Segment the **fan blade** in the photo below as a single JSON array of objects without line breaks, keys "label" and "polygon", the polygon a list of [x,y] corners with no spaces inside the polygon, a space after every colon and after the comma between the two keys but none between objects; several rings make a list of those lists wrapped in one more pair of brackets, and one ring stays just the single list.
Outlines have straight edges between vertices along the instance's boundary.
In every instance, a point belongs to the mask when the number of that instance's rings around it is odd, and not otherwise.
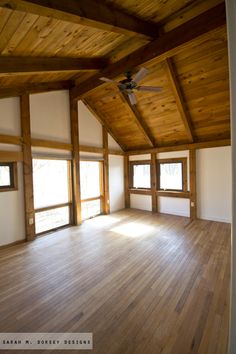
[{"label": "fan blade", "polygon": [[139,86],[135,88],[136,90],[141,91],[147,91],[160,92],[162,89],[162,87],[148,86]]},{"label": "fan blade", "polygon": [[116,81],[110,79],[105,77],[102,77],[98,79],[105,82],[109,82],[116,83]]},{"label": "fan blade", "polygon": [[137,100],[135,94],[133,93],[128,93],[128,97],[130,101],[131,105],[133,105],[137,104]]},{"label": "fan blade", "polygon": [[141,68],[135,76],[134,76],[132,81],[136,82],[137,83],[140,81],[147,75],[148,71],[147,69],[143,67],[144,68]]}]

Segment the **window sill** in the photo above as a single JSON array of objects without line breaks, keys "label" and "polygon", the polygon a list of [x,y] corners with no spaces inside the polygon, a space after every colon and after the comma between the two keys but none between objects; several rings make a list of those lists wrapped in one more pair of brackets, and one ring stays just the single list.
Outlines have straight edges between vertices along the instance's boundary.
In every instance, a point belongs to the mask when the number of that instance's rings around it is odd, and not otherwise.
[{"label": "window sill", "polygon": [[156,190],[156,194],[159,196],[172,197],[182,198],[186,198],[189,199],[190,197],[190,192],[186,191],[173,191],[165,190],[167,191],[163,190],[158,190],[157,192]]},{"label": "window sill", "polygon": [[134,188],[130,188],[129,191],[130,194],[138,194],[147,195],[151,195],[152,193],[151,194],[151,189]]}]

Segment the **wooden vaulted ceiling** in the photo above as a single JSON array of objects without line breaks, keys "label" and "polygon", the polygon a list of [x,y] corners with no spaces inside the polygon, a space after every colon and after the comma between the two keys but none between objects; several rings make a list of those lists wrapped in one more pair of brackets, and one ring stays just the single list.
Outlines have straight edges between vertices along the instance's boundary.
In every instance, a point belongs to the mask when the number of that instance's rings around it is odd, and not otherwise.
[{"label": "wooden vaulted ceiling", "polygon": [[[18,95],[25,91],[36,92],[68,88],[73,99],[82,99],[87,106],[102,122],[124,150],[142,149],[224,139],[229,139],[230,132],[229,84],[225,6],[221,0],[145,0],[141,1],[131,0],[79,0],[52,1],[42,0],[0,0],[0,97]],[[100,82],[99,77],[104,76],[117,80],[122,79],[124,72],[130,69],[135,73],[141,67],[146,67],[150,73],[142,80],[143,85],[155,85],[163,87],[162,92],[136,92],[138,103],[133,107],[113,84]]]}]

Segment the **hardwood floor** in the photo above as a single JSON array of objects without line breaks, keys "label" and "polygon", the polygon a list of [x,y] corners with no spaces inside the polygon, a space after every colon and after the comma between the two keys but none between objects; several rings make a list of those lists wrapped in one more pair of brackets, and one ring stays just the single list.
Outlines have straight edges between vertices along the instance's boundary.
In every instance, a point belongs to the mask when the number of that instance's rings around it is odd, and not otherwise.
[{"label": "hardwood floor", "polygon": [[[80,227],[75,227],[42,237],[31,243],[19,245],[0,251],[0,332],[94,332],[94,353],[105,354],[194,354],[227,354],[228,327],[230,258],[230,224],[199,220],[190,223],[188,218],[164,215],[156,215],[135,210],[126,210],[107,216],[103,216],[89,220]],[[60,353],[70,353],[68,350]]]}]

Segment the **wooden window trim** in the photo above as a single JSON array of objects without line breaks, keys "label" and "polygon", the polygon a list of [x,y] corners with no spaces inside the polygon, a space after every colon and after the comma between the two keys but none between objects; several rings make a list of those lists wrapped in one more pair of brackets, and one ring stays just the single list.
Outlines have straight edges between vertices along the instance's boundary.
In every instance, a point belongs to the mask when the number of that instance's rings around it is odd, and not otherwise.
[{"label": "wooden window trim", "polygon": [[[145,191],[150,191],[151,189],[151,160],[138,160],[136,161],[129,161],[129,190],[132,191],[136,190]],[[133,187],[133,171],[134,165],[150,165],[150,188],[144,187],[139,187],[137,188]]]},{"label": "wooden window trim", "polygon": [[0,186],[0,192],[13,191],[19,190],[18,189],[18,185],[17,168],[17,162],[0,162],[0,166],[9,166],[10,170],[10,179],[11,183],[10,186]]},{"label": "wooden window trim", "polygon": [[[175,158],[159,159],[156,161],[157,165],[157,188],[158,192],[166,193],[167,194],[170,192],[177,192],[175,193],[182,192],[186,192],[188,191],[188,187],[187,182],[188,181],[187,174],[187,157],[182,157],[178,158]],[[165,164],[176,163],[181,163],[182,165],[182,189],[179,190],[175,189],[165,189],[165,190],[160,188],[160,164]]]}]

